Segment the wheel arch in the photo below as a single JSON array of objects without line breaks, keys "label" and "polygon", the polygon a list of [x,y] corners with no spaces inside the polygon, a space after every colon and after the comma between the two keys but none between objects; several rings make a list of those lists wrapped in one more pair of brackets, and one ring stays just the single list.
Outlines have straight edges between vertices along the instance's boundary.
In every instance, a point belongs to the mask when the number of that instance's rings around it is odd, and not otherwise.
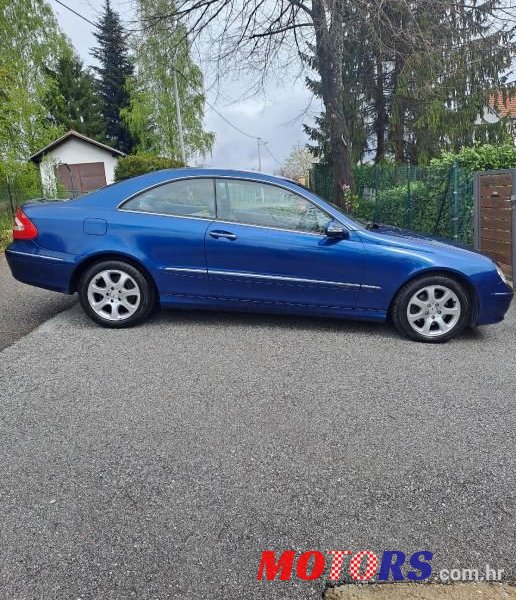
[{"label": "wheel arch", "polygon": [[416,272],[413,274],[398,287],[392,296],[387,313],[388,317],[391,318],[393,305],[396,298],[401,289],[406,285],[424,277],[435,275],[448,276],[464,286],[472,302],[471,306],[470,325],[474,325],[477,321],[478,317],[479,301],[478,295],[474,285],[469,278],[462,273],[452,269],[439,267],[435,267]]},{"label": "wheel arch", "polygon": [[69,286],[69,292],[73,293],[77,291],[79,281],[82,275],[89,267],[98,262],[109,260],[113,260],[126,262],[136,268],[140,270],[154,290],[156,301],[159,301],[159,292],[155,281],[149,271],[142,262],[130,255],[118,252],[100,252],[86,258],[76,266],[71,276]]}]

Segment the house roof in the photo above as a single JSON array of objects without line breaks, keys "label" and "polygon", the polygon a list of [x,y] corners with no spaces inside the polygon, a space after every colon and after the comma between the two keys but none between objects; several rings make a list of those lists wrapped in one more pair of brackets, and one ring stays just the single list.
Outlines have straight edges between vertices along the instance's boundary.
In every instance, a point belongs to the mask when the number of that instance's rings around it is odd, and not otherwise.
[{"label": "house roof", "polygon": [[494,109],[501,117],[509,117],[516,118],[516,96],[511,97],[507,96],[504,103],[504,100],[502,94],[498,94],[497,96],[490,96],[489,103],[490,107]]},{"label": "house roof", "polygon": [[72,138],[74,138],[102,149],[114,156],[126,156],[123,152],[88,137],[74,130],[70,130],[65,134],[52,142],[31,156],[29,160],[37,163],[41,161],[44,155],[55,148]]}]

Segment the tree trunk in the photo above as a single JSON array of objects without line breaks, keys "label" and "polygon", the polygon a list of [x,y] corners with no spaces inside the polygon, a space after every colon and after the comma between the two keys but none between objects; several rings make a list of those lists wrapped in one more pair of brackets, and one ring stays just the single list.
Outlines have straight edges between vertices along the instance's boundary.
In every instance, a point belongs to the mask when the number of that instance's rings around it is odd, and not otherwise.
[{"label": "tree trunk", "polygon": [[395,161],[401,163],[405,162],[405,140],[404,117],[405,119],[403,104],[399,82],[403,66],[401,58],[398,56],[395,60],[393,79],[392,108],[392,144]]},{"label": "tree trunk", "polygon": [[376,69],[375,104],[375,122],[374,127],[377,144],[376,148],[375,161],[377,163],[385,159],[386,145],[386,133],[388,118],[384,88],[385,78],[382,60],[380,56],[377,60]]},{"label": "tree trunk", "polygon": [[[326,113],[329,120],[330,130],[330,141],[333,164],[333,174],[335,185],[335,202],[348,211],[352,208],[345,203],[346,196],[346,192],[353,187],[353,180],[350,150],[348,143],[348,131],[343,112],[343,98],[342,87],[335,86],[335,88],[331,89],[325,102]],[[338,76],[340,79],[340,72]]]},{"label": "tree trunk", "polygon": [[330,133],[330,143],[333,166],[333,173],[335,185],[335,202],[349,212],[351,207],[346,205],[345,198],[345,192],[353,187],[353,180],[348,130],[344,115],[343,105],[344,99],[342,73],[343,21],[339,8],[335,9],[332,18],[331,32],[328,28],[322,0],[312,0],[312,16],[314,24],[316,37],[316,51],[319,74],[321,78],[322,96]]}]

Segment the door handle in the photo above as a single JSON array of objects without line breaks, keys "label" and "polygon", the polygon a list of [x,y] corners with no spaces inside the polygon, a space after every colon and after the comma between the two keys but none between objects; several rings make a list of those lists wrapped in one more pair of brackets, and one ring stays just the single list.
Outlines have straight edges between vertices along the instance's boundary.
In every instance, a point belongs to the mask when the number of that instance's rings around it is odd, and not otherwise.
[{"label": "door handle", "polygon": [[216,239],[222,238],[230,240],[236,240],[237,236],[234,234],[229,232],[221,231],[212,231],[208,234],[212,237]]}]

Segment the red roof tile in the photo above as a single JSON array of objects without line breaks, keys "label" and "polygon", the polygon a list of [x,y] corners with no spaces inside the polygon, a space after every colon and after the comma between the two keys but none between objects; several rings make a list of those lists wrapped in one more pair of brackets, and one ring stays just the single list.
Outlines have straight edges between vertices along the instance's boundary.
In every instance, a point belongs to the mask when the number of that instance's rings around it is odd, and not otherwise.
[{"label": "red roof tile", "polygon": [[489,101],[489,105],[496,110],[501,117],[505,117],[509,116],[515,118],[516,118],[516,96],[506,98],[505,103],[501,93],[496,96],[491,96]]}]

